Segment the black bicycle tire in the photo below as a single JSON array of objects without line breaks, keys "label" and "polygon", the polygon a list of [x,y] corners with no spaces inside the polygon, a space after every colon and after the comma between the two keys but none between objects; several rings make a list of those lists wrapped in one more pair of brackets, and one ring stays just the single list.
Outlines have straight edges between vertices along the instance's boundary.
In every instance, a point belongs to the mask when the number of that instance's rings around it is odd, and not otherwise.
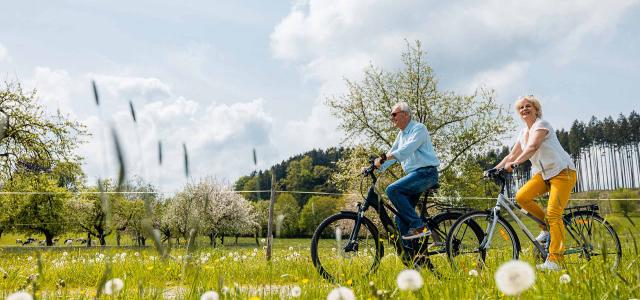
[{"label": "black bicycle tire", "polygon": [[[437,226],[441,223],[448,220],[453,220],[451,227],[447,230],[446,234],[448,235],[456,221],[466,213],[459,211],[446,211],[432,217],[432,224]],[[430,271],[436,276],[440,277],[441,275],[434,264],[432,262],[432,258],[430,257],[434,254],[429,255],[427,251],[426,259],[425,260],[425,264]],[[479,234],[483,235],[482,229],[478,230],[474,229],[474,233],[478,236]],[[444,240],[446,241],[447,236],[444,236]],[[446,250],[444,254],[448,256],[448,255]],[[478,238],[482,238],[481,236]]]},{"label": "black bicycle tire", "polygon": [[[570,213],[565,215],[563,219],[565,218],[571,222],[571,220],[577,217],[582,217],[587,216],[595,219],[602,224],[613,237],[616,245],[617,251],[617,260],[612,270],[618,267],[620,262],[622,259],[622,247],[618,236],[615,230],[610,223],[605,220],[604,218],[594,211],[580,211],[578,212]],[[565,239],[568,238],[565,233]],[[569,225],[565,224],[565,227]]]},{"label": "black bicycle tire", "polygon": [[[456,268],[454,261],[453,248],[451,244],[453,237],[453,233],[456,232],[456,228],[460,226],[469,218],[475,215],[479,215],[490,216],[491,212],[489,211],[472,211],[461,216],[451,227],[447,236],[446,242],[447,256],[453,267]],[[511,225],[502,216],[498,216],[498,222],[507,230],[510,235],[516,250],[512,259],[518,259],[521,249],[520,243],[517,234]],[[480,227],[476,222],[475,226]],[[483,262],[484,261],[485,257],[482,257]]]},{"label": "black bicycle tire", "polygon": [[[318,241],[323,230],[330,224],[341,219],[345,219],[356,220],[358,215],[354,212],[340,212],[327,218],[320,223],[314,232],[311,242],[310,252],[311,252],[312,263],[321,276],[330,281],[335,281],[335,277],[325,270],[318,256]],[[377,228],[372,221],[362,215],[362,225],[366,227],[372,235],[376,250],[376,254],[374,257],[374,262],[371,268],[366,272],[369,274],[375,272],[384,254],[384,249],[379,237],[379,233]]]}]

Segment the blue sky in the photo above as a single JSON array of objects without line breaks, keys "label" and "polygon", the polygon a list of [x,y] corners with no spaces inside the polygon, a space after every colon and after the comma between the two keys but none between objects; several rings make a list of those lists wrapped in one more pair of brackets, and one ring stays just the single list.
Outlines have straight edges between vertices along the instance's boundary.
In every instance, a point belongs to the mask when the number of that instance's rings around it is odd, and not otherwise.
[{"label": "blue sky", "polygon": [[[230,182],[254,169],[250,149],[257,148],[260,169],[304,151],[338,145],[342,137],[323,102],[327,96],[344,93],[344,78],[357,80],[369,63],[391,70],[399,68],[405,39],[421,41],[443,89],[468,94],[482,85],[496,90],[499,102],[509,107],[516,96],[534,93],[542,99],[545,117],[558,128],[569,126],[574,119],[586,120],[593,115],[600,117],[640,110],[636,87],[640,77],[640,4],[638,0],[604,1],[413,1],[334,0],[304,1],[191,1],[184,3],[172,1],[24,1],[7,2],[0,13],[0,76],[11,81],[17,79],[30,88],[38,88],[41,102],[51,111],[59,110],[87,124],[94,135],[78,152],[86,157],[84,167],[90,178],[115,174],[111,149],[100,130],[114,125],[125,141],[129,173],[143,175],[166,190],[176,190],[186,181],[182,174],[181,143],[188,144],[194,177],[210,175]],[[91,97],[90,80],[97,82],[104,105],[97,110]],[[165,163],[159,168],[155,162],[155,146],[160,139],[165,146]],[[134,127],[128,112],[128,100],[135,104],[141,121]]]}]

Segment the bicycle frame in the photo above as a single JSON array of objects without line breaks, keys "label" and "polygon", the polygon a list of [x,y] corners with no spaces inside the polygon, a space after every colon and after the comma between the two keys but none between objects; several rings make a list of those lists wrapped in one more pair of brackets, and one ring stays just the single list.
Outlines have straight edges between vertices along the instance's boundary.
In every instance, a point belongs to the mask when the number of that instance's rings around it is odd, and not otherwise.
[{"label": "bicycle frame", "polygon": [[543,245],[537,241],[531,232],[517,215],[514,210],[518,210],[526,216],[535,221],[537,224],[546,226],[545,222],[528,213],[527,211],[519,207],[514,201],[507,198],[504,194],[504,188],[498,196],[495,207],[491,210],[492,214],[492,219],[486,230],[487,234],[478,248],[481,250],[485,250],[489,249],[494,234],[497,221],[502,210],[506,211],[516,223],[520,229],[524,232],[527,237],[534,245],[539,252],[545,257],[548,255],[547,251]]},{"label": "bicycle frame", "polygon": [[[356,235],[360,228],[364,214],[370,207],[374,208],[381,220],[382,226],[387,233],[390,241],[392,241],[396,249],[403,249],[405,248],[400,237],[399,232],[394,222],[384,208],[387,209],[404,221],[402,217],[394,207],[385,201],[381,200],[379,195],[375,191],[375,185],[377,181],[377,178],[371,167],[369,171],[364,174],[371,176],[372,182],[364,202],[357,204],[357,215],[355,224],[350,236],[349,241],[344,247],[345,251],[353,250],[357,250],[357,242]],[[424,208],[421,212],[420,217],[428,220],[429,216],[427,211]],[[425,197],[429,197],[430,192],[425,192]],[[436,237],[441,234],[435,233]]]}]

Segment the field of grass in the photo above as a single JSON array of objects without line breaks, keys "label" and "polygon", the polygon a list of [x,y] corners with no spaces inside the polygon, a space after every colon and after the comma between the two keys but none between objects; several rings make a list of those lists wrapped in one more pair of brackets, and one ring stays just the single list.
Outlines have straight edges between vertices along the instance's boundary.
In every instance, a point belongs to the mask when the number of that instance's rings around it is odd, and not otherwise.
[{"label": "field of grass", "polygon": [[[185,248],[173,248],[167,258],[161,259],[154,247],[138,248],[114,248],[58,247],[41,251],[36,247],[0,247],[0,299],[21,289],[35,294],[40,299],[94,299],[99,287],[106,279],[121,278],[125,286],[117,295],[101,295],[102,299],[198,299],[205,291],[213,290],[219,293],[222,299],[274,299],[291,298],[292,289],[299,288],[301,292],[300,299],[326,299],[329,292],[340,285],[352,289],[358,299],[482,299],[507,297],[496,288],[493,271],[499,266],[493,265],[473,276],[468,273],[445,270],[441,277],[437,277],[427,269],[419,270],[425,283],[422,288],[414,292],[398,290],[396,277],[405,267],[385,241],[385,257],[376,273],[362,278],[341,278],[338,283],[331,283],[320,277],[313,267],[309,253],[310,239],[274,239],[273,261],[266,262],[264,244],[256,246],[254,239],[240,238],[238,245],[234,245],[234,239],[226,239],[226,245],[213,248],[206,246],[206,240],[202,240],[199,247],[189,255]],[[640,232],[625,219],[620,217],[611,217],[623,245],[623,260],[615,273],[599,265],[587,262],[567,266],[566,270],[558,272],[536,272],[535,285],[520,296],[526,299],[573,299],[577,298],[600,299],[621,299],[640,298],[640,256],[635,242]],[[530,246],[523,243],[522,259],[532,265],[539,263],[533,257]],[[570,283],[561,283],[559,277],[567,273],[571,278]],[[2,239],[8,245],[16,236],[5,235]]]}]

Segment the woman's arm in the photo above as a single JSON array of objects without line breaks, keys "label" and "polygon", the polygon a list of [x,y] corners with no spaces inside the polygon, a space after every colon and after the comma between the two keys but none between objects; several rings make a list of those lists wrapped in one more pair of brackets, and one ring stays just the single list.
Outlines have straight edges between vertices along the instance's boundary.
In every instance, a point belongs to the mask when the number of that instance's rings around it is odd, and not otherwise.
[{"label": "woman's arm", "polygon": [[539,128],[532,133],[529,137],[529,142],[526,148],[512,161],[505,163],[504,168],[508,171],[512,170],[511,166],[514,164],[519,165],[523,163],[534,155],[539,148],[544,138],[548,134],[549,130],[545,128]]},{"label": "woman's arm", "polygon": [[495,166],[496,169],[503,168],[508,161],[512,161],[522,153],[522,149],[519,141],[516,141],[509,154],[503,158],[503,160]]}]

